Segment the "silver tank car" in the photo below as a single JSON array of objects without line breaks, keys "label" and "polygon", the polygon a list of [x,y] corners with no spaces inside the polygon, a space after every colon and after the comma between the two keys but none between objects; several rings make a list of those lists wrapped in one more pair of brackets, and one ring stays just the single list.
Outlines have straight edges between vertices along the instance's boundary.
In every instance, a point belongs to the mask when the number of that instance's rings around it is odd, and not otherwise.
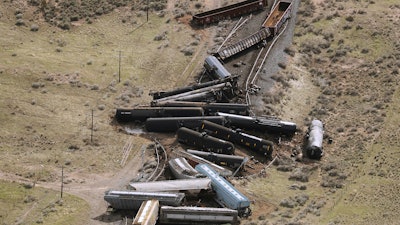
[{"label": "silver tank car", "polygon": [[212,76],[217,79],[223,79],[227,78],[231,76],[231,74],[222,64],[215,56],[211,56],[210,54],[205,60],[204,66],[208,73]]},{"label": "silver tank car", "polygon": [[324,132],[323,127],[323,123],[319,120],[313,120],[309,128],[308,134],[308,141],[306,149],[307,156],[310,158],[315,159],[319,159],[322,157],[323,153],[323,145],[322,147],[323,141],[323,134]]}]

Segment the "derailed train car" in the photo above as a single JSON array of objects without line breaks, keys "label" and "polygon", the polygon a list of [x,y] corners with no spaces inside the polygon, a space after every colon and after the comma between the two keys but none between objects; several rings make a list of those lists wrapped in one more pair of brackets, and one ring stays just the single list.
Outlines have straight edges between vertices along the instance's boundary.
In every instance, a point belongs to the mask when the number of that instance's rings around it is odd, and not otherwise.
[{"label": "derailed train car", "polygon": [[179,158],[170,159],[168,162],[168,163],[170,170],[176,179],[192,179],[196,178],[205,177],[197,171],[188,163],[186,159],[182,157],[177,157]]},{"label": "derailed train car", "polygon": [[199,225],[210,224],[230,224],[235,225],[239,223],[238,218],[238,212],[239,211],[225,208],[196,207],[178,207],[162,206],[160,210],[160,214],[159,218],[161,224],[195,224]]},{"label": "derailed train car", "polygon": [[307,139],[306,154],[309,158],[316,159],[320,159],[323,155],[323,145],[322,147],[323,141],[323,132],[324,134],[323,127],[323,123],[319,120],[313,120],[309,128],[307,135]]},{"label": "derailed train car", "polygon": [[238,215],[242,217],[247,217],[251,214],[250,203],[249,199],[240,192],[235,188],[226,180],[220,176],[206,164],[199,164],[194,168],[201,173],[202,173],[210,178],[212,183],[211,184],[213,189],[216,193],[216,201],[224,207],[230,208],[238,211]]},{"label": "derailed train car", "polygon": [[267,5],[267,0],[248,0],[241,2],[208,11],[194,15],[192,19],[192,23],[196,25],[201,25],[210,24],[221,20],[228,19],[236,17],[256,11],[264,9]]},{"label": "derailed train car", "polygon": [[208,152],[193,150],[188,149],[187,152],[194,155],[199,156],[207,160],[217,164],[219,165],[228,166],[232,168],[237,168],[242,165],[245,161],[247,161],[246,157],[234,155],[221,154],[210,152]]},{"label": "derailed train car", "polygon": [[164,193],[152,192],[148,192],[126,191],[121,191],[111,190],[106,192],[104,196],[104,200],[108,202],[112,208],[116,209],[131,210],[138,210],[143,202],[148,200],[155,199],[159,201],[163,205],[178,206],[182,205],[185,195],[184,193],[170,193],[162,192]]},{"label": "derailed train car", "polygon": [[264,132],[275,133],[279,133],[287,135],[292,135],[296,132],[297,128],[296,124],[292,122],[284,121],[275,118],[255,117],[246,116],[224,113],[220,113],[220,111],[217,115],[225,117],[226,121],[229,126],[233,126],[237,128],[248,130],[254,130]]},{"label": "derailed train car", "polygon": [[149,118],[166,117],[185,117],[204,116],[204,112],[203,108],[199,107],[184,107],[186,108],[178,107],[142,107],[144,108],[122,109],[117,109],[115,117],[118,122],[127,122],[144,121]]},{"label": "derailed train car", "polygon": [[209,55],[211,56],[207,56],[204,63],[204,67],[206,70],[213,78],[218,79],[225,79],[230,77],[231,75],[231,74],[222,64],[215,56]]},{"label": "derailed train car", "polygon": [[233,144],[231,142],[223,140],[207,135],[208,134],[198,132],[185,127],[182,127],[177,130],[178,141],[187,145],[195,147],[204,151],[206,151],[225,154],[234,154],[235,148]]},{"label": "derailed train car", "polygon": [[157,223],[159,210],[159,201],[157,200],[148,200],[143,202],[133,221],[132,225],[154,225]]},{"label": "derailed train car", "polygon": [[234,130],[228,128],[208,121],[203,121],[199,129],[201,132],[205,132],[210,135],[218,138],[232,142],[233,144],[237,144],[247,148],[251,150],[262,154],[268,157],[271,157],[273,150],[273,143],[258,137]]},{"label": "derailed train car", "polygon": [[248,104],[234,103],[230,103],[202,102],[198,102],[176,101],[168,101],[161,104],[160,105],[160,106],[171,107],[202,107],[206,116],[210,116],[214,115],[218,112],[226,113],[235,114],[246,116],[248,116],[250,112],[250,107]]},{"label": "derailed train car", "polygon": [[176,132],[180,127],[184,127],[193,128],[198,127],[201,123],[202,120],[207,120],[221,125],[225,124],[225,120],[224,117],[220,116],[205,116],[203,117],[177,117],[155,118],[148,118],[145,123],[145,127],[147,131],[152,132]]},{"label": "derailed train car", "polygon": [[280,0],[271,11],[271,12],[264,22],[262,26],[263,28],[268,29],[269,29],[272,35],[272,36],[276,36],[280,30],[281,27],[291,15],[292,9],[292,1],[294,0]]}]

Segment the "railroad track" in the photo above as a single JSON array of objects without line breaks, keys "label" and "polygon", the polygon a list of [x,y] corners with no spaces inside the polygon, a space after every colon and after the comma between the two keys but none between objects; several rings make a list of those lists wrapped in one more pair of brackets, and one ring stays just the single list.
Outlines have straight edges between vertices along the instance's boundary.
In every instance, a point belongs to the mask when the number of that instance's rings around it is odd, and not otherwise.
[{"label": "railroad track", "polygon": [[167,153],[165,149],[158,140],[154,138],[155,146],[155,151],[157,163],[155,170],[153,172],[146,181],[148,181],[146,182],[158,180],[159,177],[164,173],[165,167],[166,164],[168,159],[167,157]]},{"label": "railroad track", "polygon": [[251,102],[250,95],[257,93],[261,88],[256,85],[259,74],[262,71],[264,63],[268,56],[271,50],[276,42],[284,32],[286,29],[288,23],[286,22],[284,26],[278,35],[273,39],[271,43],[267,43],[266,45],[261,48],[253,65],[248,75],[245,83],[246,99],[246,103],[251,106]]}]

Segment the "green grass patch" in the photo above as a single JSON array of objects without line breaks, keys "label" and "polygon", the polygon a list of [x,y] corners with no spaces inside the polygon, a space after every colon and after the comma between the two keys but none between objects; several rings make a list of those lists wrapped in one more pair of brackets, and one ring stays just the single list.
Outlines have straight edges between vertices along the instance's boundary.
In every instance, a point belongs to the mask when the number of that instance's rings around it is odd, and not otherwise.
[{"label": "green grass patch", "polygon": [[60,193],[56,191],[46,189],[38,187],[28,188],[27,185],[16,183],[11,183],[4,181],[0,181],[0,206],[2,209],[0,212],[0,219],[3,224],[57,224],[61,225],[72,224],[86,224],[87,220],[81,218],[86,218],[89,211],[88,204],[81,199],[64,193],[63,198],[60,200]]}]

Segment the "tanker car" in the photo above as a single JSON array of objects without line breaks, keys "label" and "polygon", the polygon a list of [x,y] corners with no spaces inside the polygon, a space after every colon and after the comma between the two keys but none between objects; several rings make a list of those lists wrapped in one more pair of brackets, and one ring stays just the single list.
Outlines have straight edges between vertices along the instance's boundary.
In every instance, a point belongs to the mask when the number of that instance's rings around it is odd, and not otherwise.
[{"label": "tanker car", "polygon": [[273,147],[273,143],[271,142],[255,136],[244,133],[234,130],[228,128],[208,121],[204,121],[203,120],[199,130],[217,138],[223,139],[242,146],[247,148],[251,150],[262,154],[269,157],[272,155]]},{"label": "tanker car", "polygon": [[234,150],[235,150],[234,146],[231,142],[223,140],[207,135],[208,134],[198,132],[185,127],[182,127],[177,130],[178,141],[187,145],[190,146],[196,147],[201,150],[206,151],[224,154],[234,154]]}]

